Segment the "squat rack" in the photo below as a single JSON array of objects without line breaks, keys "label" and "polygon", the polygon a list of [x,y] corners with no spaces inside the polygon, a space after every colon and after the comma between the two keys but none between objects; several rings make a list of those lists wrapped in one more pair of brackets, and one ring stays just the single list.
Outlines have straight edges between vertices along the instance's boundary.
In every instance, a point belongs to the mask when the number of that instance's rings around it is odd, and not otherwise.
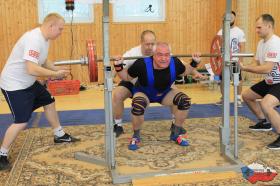
[{"label": "squat rack", "polygon": [[[94,157],[81,152],[75,152],[75,158],[79,160],[108,167],[111,173],[113,183],[115,184],[132,182],[132,179],[138,178],[151,177],[164,174],[169,175],[181,173],[204,172],[215,172],[234,171],[241,172],[240,168],[244,166],[238,159],[237,131],[235,131],[235,143],[234,149],[235,151],[234,156],[231,152],[230,137],[230,97],[229,99],[230,91],[230,67],[231,63],[230,58],[230,36],[231,6],[232,0],[226,0],[226,11],[223,22],[223,39],[224,43],[223,48],[223,79],[224,83],[223,100],[223,109],[222,124],[219,128],[220,136],[220,153],[233,165],[225,166],[199,168],[176,170],[162,171],[150,173],[133,174],[125,175],[119,175],[116,169],[115,150],[116,137],[113,133],[113,124],[112,99],[113,82],[111,64],[110,66],[109,47],[109,0],[103,0],[103,54],[104,64],[103,62],[104,70],[104,88],[105,122],[105,159]],[[235,130],[237,130],[237,122],[235,122]]]}]

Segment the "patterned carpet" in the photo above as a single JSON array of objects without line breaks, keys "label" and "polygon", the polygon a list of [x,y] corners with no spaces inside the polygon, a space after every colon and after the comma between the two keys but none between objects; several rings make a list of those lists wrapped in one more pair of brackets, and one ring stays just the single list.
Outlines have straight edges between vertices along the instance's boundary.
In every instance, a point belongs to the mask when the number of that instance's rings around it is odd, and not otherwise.
[{"label": "patterned carpet", "polygon": [[[42,186],[71,185],[112,185],[112,182],[109,171],[104,167],[79,161],[74,159],[74,153],[82,151],[95,156],[104,157],[104,126],[100,125],[89,126],[82,126],[75,126],[65,127],[66,131],[82,139],[82,141],[74,144],[66,144],[54,145],[53,141],[52,130],[49,128],[33,128],[22,132],[11,149],[10,160],[14,165],[11,171],[0,171],[0,185],[38,185]],[[117,171],[122,175],[133,173],[154,172],[154,171],[184,169],[188,168],[216,166],[225,165],[229,163],[219,156],[219,134],[218,129],[221,122],[221,118],[197,118],[193,119],[188,119],[184,125],[187,130],[190,143],[190,147],[181,147],[168,140],[169,134],[170,121],[151,121],[145,122],[141,135],[143,141],[140,149],[135,152],[127,150],[128,140],[131,134],[131,128],[130,124],[125,125],[125,129],[126,133],[117,140],[116,156],[117,166]],[[280,159],[279,152],[266,149],[265,146],[277,138],[274,132],[252,132],[248,130],[248,126],[254,123],[250,120],[243,117],[239,117],[239,140],[243,145],[239,152],[240,160],[246,164],[257,162],[274,168],[280,173]],[[241,175],[238,178],[203,182],[180,184],[183,185],[250,185],[248,181],[243,179]],[[260,185],[280,185],[280,179],[278,175],[272,182],[266,183],[257,182]]]}]

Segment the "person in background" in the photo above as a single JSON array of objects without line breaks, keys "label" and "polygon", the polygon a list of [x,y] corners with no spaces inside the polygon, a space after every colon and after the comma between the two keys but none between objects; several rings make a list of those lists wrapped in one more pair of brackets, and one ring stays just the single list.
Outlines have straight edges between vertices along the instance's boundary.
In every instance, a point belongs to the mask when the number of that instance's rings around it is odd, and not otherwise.
[{"label": "person in background", "polygon": [[[113,90],[112,101],[113,110],[114,124],[114,133],[115,131],[117,137],[118,137],[125,132],[122,126],[122,120],[124,108],[124,102],[127,98],[131,98],[132,96],[132,89],[134,85],[137,80],[137,78],[127,81],[121,80],[117,87]],[[141,41],[140,45],[137,46],[132,48],[124,53],[123,57],[140,56],[152,56],[153,54],[153,47],[156,41],[156,37],[154,32],[150,30],[146,30],[141,33]],[[124,68],[128,68],[137,60],[124,60],[123,62]]]},{"label": "person in background", "polygon": [[[231,13],[230,33],[230,44],[231,52],[234,53],[239,53],[244,51],[246,39],[245,36],[244,31],[235,25],[236,14],[233,10]],[[239,78],[239,83],[237,91],[237,105],[238,107],[242,107],[241,92],[242,94],[242,78],[241,73],[240,71]],[[242,58],[234,57],[230,60],[237,61],[242,60]],[[222,105],[223,101],[223,99],[221,96],[220,101],[217,102],[216,105]],[[221,81],[220,88],[221,93],[223,96],[223,84]],[[222,36],[222,29],[220,29],[217,34],[218,36]],[[220,75],[220,80],[222,80],[222,75]]]}]

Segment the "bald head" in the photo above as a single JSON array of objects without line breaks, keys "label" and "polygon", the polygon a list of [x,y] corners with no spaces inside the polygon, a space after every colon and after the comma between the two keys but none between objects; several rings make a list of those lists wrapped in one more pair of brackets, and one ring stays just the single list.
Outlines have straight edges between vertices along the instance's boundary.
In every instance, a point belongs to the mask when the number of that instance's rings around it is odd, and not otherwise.
[{"label": "bald head", "polygon": [[57,37],[61,35],[65,22],[64,18],[60,15],[56,13],[50,13],[45,17],[41,26],[41,29],[44,36],[48,41],[48,39],[53,40],[57,38]]},{"label": "bald head", "polygon": [[60,15],[56,13],[52,13],[48,14],[45,18],[44,17],[43,24],[50,24],[54,22],[62,20],[64,22],[65,22],[64,18]]},{"label": "bald head", "polygon": [[153,47],[156,41],[156,37],[154,32],[150,30],[146,30],[142,32],[141,37],[141,49],[142,55],[147,56],[152,56],[153,54]]}]

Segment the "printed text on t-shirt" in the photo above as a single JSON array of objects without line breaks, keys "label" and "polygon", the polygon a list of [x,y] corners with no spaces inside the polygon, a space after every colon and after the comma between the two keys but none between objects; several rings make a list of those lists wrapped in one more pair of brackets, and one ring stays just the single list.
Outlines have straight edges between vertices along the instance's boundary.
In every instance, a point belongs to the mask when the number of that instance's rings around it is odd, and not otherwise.
[{"label": "printed text on t-shirt", "polygon": [[29,50],[29,56],[34,58],[39,59],[39,52],[33,50]]}]

